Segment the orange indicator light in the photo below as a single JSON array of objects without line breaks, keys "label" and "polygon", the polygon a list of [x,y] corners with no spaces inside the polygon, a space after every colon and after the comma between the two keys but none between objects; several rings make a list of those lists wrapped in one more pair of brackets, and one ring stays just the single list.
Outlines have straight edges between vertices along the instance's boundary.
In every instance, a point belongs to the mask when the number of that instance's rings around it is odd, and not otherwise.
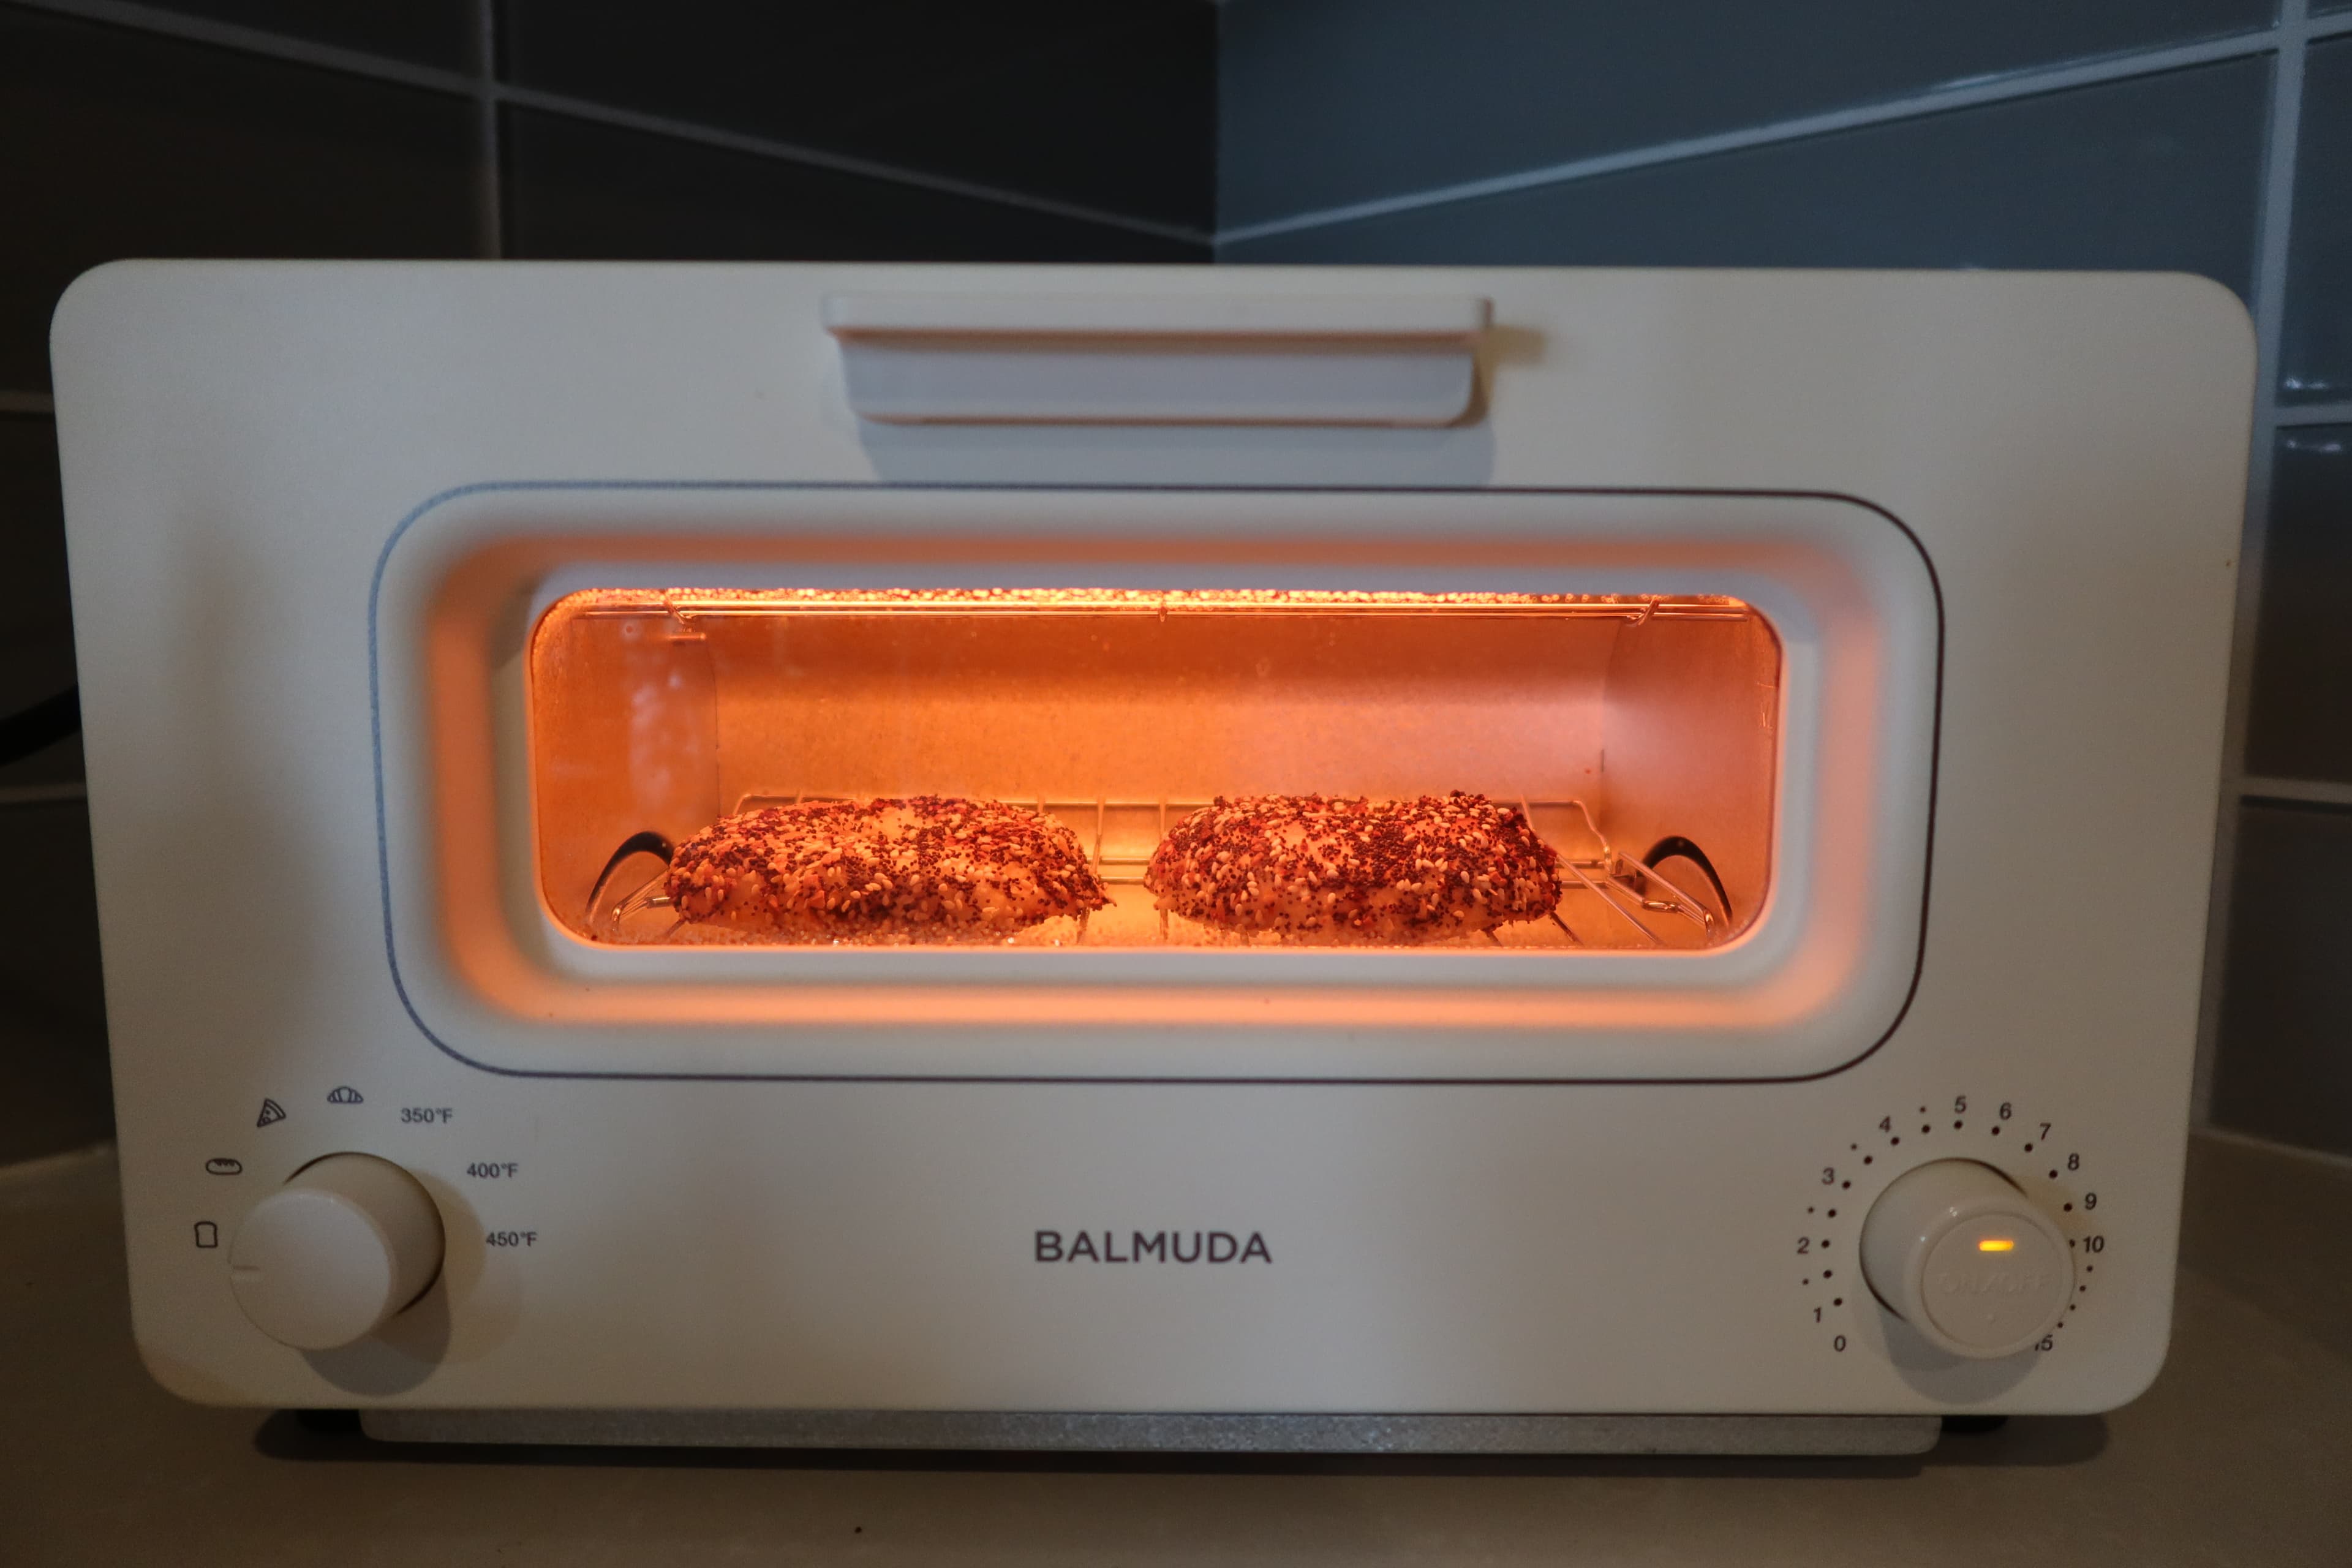
[{"label": "orange indicator light", "polygon": [[1980,1238],[1977,1244],[1977,1248],[1979,1252],[1990,1253],[2004,1253],[2012,1251],[2016,1244],[2012,1238],[1998,1237]]}]

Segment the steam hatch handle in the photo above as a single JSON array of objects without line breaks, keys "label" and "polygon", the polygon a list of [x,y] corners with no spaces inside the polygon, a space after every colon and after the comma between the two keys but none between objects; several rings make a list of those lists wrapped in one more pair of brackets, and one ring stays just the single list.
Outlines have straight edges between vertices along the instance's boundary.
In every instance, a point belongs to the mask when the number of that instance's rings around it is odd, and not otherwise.
[{"label": "steam hatch handle", "polygon": [[835,294],[823,300],[822,325],[840,343],[849,404],[861,417],[886,423],[1444,425],[1460,421],[1472,407],[1477,348],[1492,315],[1485,297],[1432,294],[1253,296],[1205,293],[1173,296],[1085,295]]}]

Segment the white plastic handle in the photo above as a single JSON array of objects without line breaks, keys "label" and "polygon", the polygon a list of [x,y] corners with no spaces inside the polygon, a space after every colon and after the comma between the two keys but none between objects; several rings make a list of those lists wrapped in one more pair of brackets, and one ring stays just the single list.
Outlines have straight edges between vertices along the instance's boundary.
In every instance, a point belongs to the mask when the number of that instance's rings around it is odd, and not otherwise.
[{"label": "white plastic handle", "polygon": [[822,324],[841,344],[848,401],[860,417],[891,423],[1445,425],[1460,420],[1474,402],[1476,344],[1490,321],[1490,302],[1482,297],[1416,294],[1249,296],[1213,292],[1177,296],[1057,294],[839,294],[823,300]]}]

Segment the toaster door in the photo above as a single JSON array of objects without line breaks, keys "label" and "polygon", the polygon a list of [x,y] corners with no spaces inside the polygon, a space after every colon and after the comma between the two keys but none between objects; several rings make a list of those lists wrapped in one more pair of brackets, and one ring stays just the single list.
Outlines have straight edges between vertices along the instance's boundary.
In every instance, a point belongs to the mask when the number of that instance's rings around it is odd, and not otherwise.
[{"label": "toaster door", "polygon": [[1898,520],[1851,500],[1789,496],[490,486],[420,509],[387,546],[373,604],[391,957],[417,1024],[446,1050],[508,1070],[903,1077],[1533,1079],[1805,1076],[1853,1060],[1891,1030],[1916,973],[1930,823],[1940,620],[1928,560]]}]

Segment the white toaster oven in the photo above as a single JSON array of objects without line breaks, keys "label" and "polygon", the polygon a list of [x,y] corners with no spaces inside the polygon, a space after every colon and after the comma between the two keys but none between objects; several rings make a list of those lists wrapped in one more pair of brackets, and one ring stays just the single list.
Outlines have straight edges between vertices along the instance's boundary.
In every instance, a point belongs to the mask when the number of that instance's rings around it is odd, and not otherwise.
[{"label": "white toaster oven", "polygon": [[383,1436],[683,1436],[701,1441],[1349,1447],[1903,1447],[1948,1414],[2098,1412],[2146,1387],[2167,1344],[2253,367],[2248,321],[2226,290],[2184,276],[1491,270],[124,263],[75,284],[52,338],[137,1337],[157,1379],[208,1404],[359,1407]]}]

